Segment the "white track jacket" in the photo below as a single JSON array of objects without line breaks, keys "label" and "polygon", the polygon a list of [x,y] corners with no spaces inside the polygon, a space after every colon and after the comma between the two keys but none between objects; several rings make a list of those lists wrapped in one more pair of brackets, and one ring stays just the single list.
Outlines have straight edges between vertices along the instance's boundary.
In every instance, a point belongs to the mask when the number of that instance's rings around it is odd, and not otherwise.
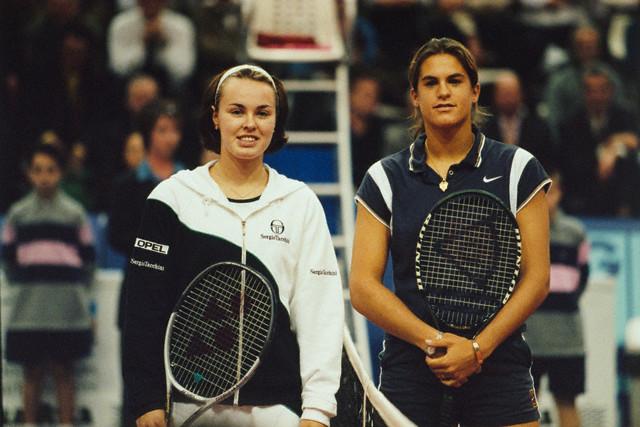
[{"label": "white track jacket", "polygon": [[136,417],[152,409],[164,408],[166,403],[163,345],[166,325],[172,309],[183,291],[195,276],[209,265],[222,261],[245,263],[259,271],[276,286],[280,300],[275,333],[267,353],[253,377],[240,390],[240,405],[284,404],[305,417],[328,423],[328,417],[336,413],[335,393],[339,387],[344,313],[341,280],[335,253],[322,205],[308,186],[269,169],[268,185],[259,200],[249,203],[234,203],[229,201],[209,174],[210,163],[190,171],[182,171],[158,185],[149,196],[127,270],[125,286],[127,297],[123,343],[123,369],[127,398]]}]

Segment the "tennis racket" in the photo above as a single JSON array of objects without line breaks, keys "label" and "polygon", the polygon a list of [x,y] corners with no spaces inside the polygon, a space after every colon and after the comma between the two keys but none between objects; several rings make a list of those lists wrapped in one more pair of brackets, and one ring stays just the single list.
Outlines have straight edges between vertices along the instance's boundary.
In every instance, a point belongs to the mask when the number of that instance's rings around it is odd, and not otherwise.
[{"label": "tennis racket", "polygon": [[[504,203],[492,194],[477,190],[469,190],[455,193],[439,201],[429,213],[419,234],[416,257],[417,284],[434,325],[437,329],[474,339],[507,302],[513,292],[519,277],[521,258],[521,238],[516,219]],[[451,426],[453,406],[453,390],[449,387],[443,399],[440,419],[441,425]],[[426,348],[427,354],[435,354],[435,348]]]},{"label": "tennis racket", "polygon": [[210,266],[196,276],[183,293],[170,316],[166,331],[164,349],[164,360],[167,383],[167,421],[170,426],[172,403],[171,394],[173,389],[202,404],[181,426],[187,427],[214,405],[234,393],[248,381],[258,367],[261,358],[269,344],[275,323],[275,292],[268,280],[258,272],[245,265],[231,262],[222,262]]}]

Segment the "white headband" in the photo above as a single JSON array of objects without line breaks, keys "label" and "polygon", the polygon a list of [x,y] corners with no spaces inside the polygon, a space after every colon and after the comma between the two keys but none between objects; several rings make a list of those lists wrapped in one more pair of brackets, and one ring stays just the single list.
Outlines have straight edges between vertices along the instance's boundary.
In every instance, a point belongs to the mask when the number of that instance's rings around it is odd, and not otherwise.
[{"label": "white headband", "polygon": [[235,66],[224,73],[220,79],[217,86],[214,98],[217,97],[218,92],[223,82],[231,75],[241,70],[245,69],[249,69],[255,72],[257,72],[267,77],[276,92],[278,91],[276,87],[275,82],[271,76],[265,70],[260,67],[254,65],[248,64],[243,65]]}]

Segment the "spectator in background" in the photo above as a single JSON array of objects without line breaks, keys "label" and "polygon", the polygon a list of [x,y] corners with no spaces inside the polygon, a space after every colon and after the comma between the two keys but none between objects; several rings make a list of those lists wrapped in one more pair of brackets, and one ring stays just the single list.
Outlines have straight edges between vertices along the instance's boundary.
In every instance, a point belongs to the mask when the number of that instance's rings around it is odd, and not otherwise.
[{"label": "spectator in background", "polygon": [[435,0],[425,24],[425,40],[435,37],[446,37],[454,39],[460,42],[468,48],[481,68],[491,62],[491,55],[484,46],[479,33],[475,17],[466,7],[465,0]]},{"label": "spectator in background", "polygon": [[[66,28],[71,25],[80,25],[88,29],[96,39],[100,39],[100,30],[83,12],[83,2],[79,0],[45,0],[40,2],[39,10],[24,30],[26,37],[25,51],[23,53],[28,63],[32,66],[46,66],[58,62],[57,52],[66,33]],[[104,52],[104,48],[96,49]],[[100,59],[105,60],[104,56]]]},{"label": "spectator in background", "polygon": [[558,135],[558,128],[561,122],[574,111],[584,105],[582,81],[582,74],[589,65],[596,65],[606,69],[612,84],[614,99],[620,104],[624,103],[624,97],[622,79],[618,72],[607,62],[603,50],[601,32],[594,26],[579,26],[572,34],[570,50],[570,62],[550,72],[544,90],[544,105],[547,111],[547,120],[556,139]]},{"label": "spectator in background", "polygon": [[[139,216],[143,211],[147,197],[158,183],[185,167],[173,158],[182,138],[181,121],[177,106],[172,100],[156,99],[144,105],[137,116],[137,129],[143,140],[146,156],[137,168],[127,171],[116,177],[112,189],[111,207],[109,216],[108,237],[109,242],[116,251],[128,258],[133,247],[140,220]],[[117,320],[119,329],[123,329],[122,319],[126,290],[123,283],[120,293]],[[123,426],[136,425],[127,408],[123,407]]]},{"label": "spectator in background", "polygon": [[51,367],[57,393],[59,422],[67,427],[74,423],[75,390],[73,364],[75,360],[88,356],[91,350],[93,335],[88,290],[93,281],[95,254],[93,233],[83,208],[58,189],[64,174],[65,158],[53,144],[41,144],[36,146],[28,161],[27,175],[33,186],[32,192],[11,206],[2,229],[2,259],[9,284],[16,287],[17,293],[7,324],[6,359],[23,365],[25,378],[23,392],[24,422],[29,425],[37,425],[43,379]]},{"label": "spectator in background", "polygon": [[[94,125],[97,130],[87,137],[89,148],[88,161],[96,176],[96,186],[99,190],[98,194],[103,194],[103,189],[112,187],[114,183],[114,178],[128,169],[123,156],[127,140],[135,130],[135,124],[136,116],[144,105],[161,96],[161,88],[159,82],[154,77],[144,74],[136,74],[130,78],[122,91],[119,105],[110,116]],[[103,211],[109,209],[110,199],[103,197],[97,197],[97,209]]]},{"label": "spectator in background", "polygon": [[95,123],[104,119],[113,108],[112,80],[99,59],[99,42],[89,27],[78,21],[73,21],[61,29],[60,42],[52,47],[53,51],[48,53],[52,57],[46,61],[34,61],[24,79],[25,89],[24,95],[28,100],[30,123],[30,128],[24,129],[37,135],[46,130],[53,129],[58,133],[62,140],[68,143],[84,140],[87,134],[91,132]]},{"label": "spectator in background", "polygon": [[559,163],[564,180],[564,189],[563,208],[569,213],[575,215],[626,216],[639,214],[638,205],[640,198],[640,170],[637,159],[639,130],[636,114],[614,102],[614,80],[606,67],[593,65],[587,68],[580,79],[582,86],[583,100],[581,108],[566,118],[559,126]]},{"label": "spectator in background", "polygon": [[546,299],[527,321],[527,329],[525,336],[533,355],[532,373],[537,391],[542,375],[548,375],[549,389],[554,397],[560,420],[559,427],[578,427],[580,424],[575,402],[576,397],[585,391],[585,352],[582,321],[579,306],[579,299],[586,286],[589,268],[589,256],[590,248],[583,224],[576,218],[565,214],[560,207],[563,193],[563,183],[559,173],[555,171],[549,174],[554,182],[547,194],[550,219],[550,292]]},{"label": "spectator in background", "polygon": [[[197,0],[184,2],[180,4],[183,11],[193,21],[197,34],[196,40],[197,46],[197,64],[196,73],[197,83],[194,89],[198,88],[196,95],[200,95],[200,88],[206,87],[212,75],[220,71],[236,64],[244,52],[244,32],[242,12],[242,4],[246,0],[220,0],[208,1]],[[193,97],[197,99],[195,92]]]},{"label": "spectator in background", "polygon": [[349,46],[349,54],[352,64],[359,66],[375,67],[379,60],[379,36],[367,16],[362,13],[357,13],[350,33]]},{"label": "spectator in background", "polygon": [[7,0],[0,2],[0,156],[0,213],[6,212],[10,205],[24,195],[27,184],[22,170],[17,166],[23,161],[25,141],[29,141],[35,135],[27,135],[23,130],[28,122],[23,76],[26,68],[26,62],[25,53],[27,41],[25,29],[37,14],[38,6],[36,0]]},{"label": "spectator in background", "polygon": [[137,128],[143,140],[146,155],[144,159],[135,169],[125,172],[117,177],[114,182],[108,234],[110,243],[115,250],[127,257],[132,249],[138,227],[139,218],[131,213],[143,211],[146,197],[156,185],[176,172],[184,168],[182,164],[174,159],[174,155],[181,141],[182,136],[181,121],[177,105],[172,101],[164,99],[157,99],[148,103],[140,110],[137,120]]},{"label": "spectator in background", "polygon": [[137,0],[137,7],[125,10],[117,14],[108,26],[107,47],[109,66],[115,74],[125,80],[137,73],[143,72],[155,76],[168,91],[170,96],[178,98],[182,95],[195,71],[197,52],[195,26],[191,19],[168,8],[166,0]]},{"label": "spectator in background", "polygon": [[530,152],[546,167],[555,160],[554,151],[554,143],[551,136],[551,132],[547,123],[527,108],[524,98],[524,93],[519,76],[514,71],[504,71],[497,75],[493,85],[492,102],[493,114],[483,126],[484,132],[487,137],[512,145],[519,146]]},{"label": "spectator in background", "polygon": [[382,157],[384,146],[384,124],[381,117],[376,116],[376,110],[380,104],[380,97],[381,83],[373,71],[362,68],[352,69],[350,80],[350,91],[349,95],[350,105],[351,145],[353,184],[359,186],[368,168]]},{"label": "spectator in background", "polygon": [[91,210],[95,204],[95,199],[91,187],[93,180],[93,170],[86,164],[86,150],[84,144],[78,142],[68,145],[63,142],[57,133],[53,130],[47,130],[40,135],[39,142],[41,143],[54,145],[65,157],[65,161],[67,165],[64,176],[61,181],[59,186],[62,191],[82,205],[84,209]]},{"label": "spectator in background", "polygon": [[640,2],[635,7],[634,11],[628,15],[629,21],[623,37],[624,49],[625,55],[622,60],[627,74],[627,82],[632,84],[633,94],[633,98],[636,106],[640,107],[640,81],[637,79],[640,74],[640,49],[637,48],[640,46]]},{"label": "spectator in background", "polygon": [[130,126],[138,112],[149,102],[159,97],[160,92],[160,87],[158,81],[150,75],[142,75],[134,75],[128,83],[126,93],[126,103],[129,114],[128,121]]},{"label": "spectator in background", "polygon": [[510,67],[516,70],[523,80],[527,82],[526,88],[529,98],[536,98],[536,102],[540,102],[543,98],[537,94],[542,92],[551,66],[567,60],[567,52],[571,43],[572,33],[576,28],[592,24],[592,20],[585,5],[586,1],[560,0],[519,0],[513,2],[514,24],[513,31],[508,34],[499,42],[508,44],[509,49],[503,49],[503,53],[509,54],[508,62]]},{"label": "spectator in background", "polygon": [[404,107],[406,103],[406,95],[410,89],[406,81],[406,66],[410,61],[413,55],[420,47],[426,38],[424,33],[425,25],[428,15],[428,8],[423,0],[363,0],[361,5],[358,9],[358,14],[371,25],[375,33],[375,39],[377,43],[377,55],[375,65],[378,69],[383,86],[381,96],[381,101],[386,104]]},{"label": "spectator in background", "polygon": [[[3,141],[7,148],[1,159],[8,165],[7,180],[3,187],[3,209],[26,193],[19,170],[15,165],[21,162],[44,131],[53,130],[68,144],[86,144],[85,138],[93,124],[101,121],[109,109],[111,89],[109,74],[105,68],[105,53],[103,39],[87,12],[89,8],[88,3],[76,0],[12,1],[2,3],[2,53],[0,57],[3,86],[0,96],[7,134]],[[64,149],[72,150],[70,145]]]},{"label": "spectator in background", "polygon": [[123,157],[127,170],[133,170],[137,168],[146,157],[146,152],[142,135],[138,132],[134,132],[128,136],[125,142],[123,153]]},{"label": "spectator in background", "polygon": [[[91,178],[87,184],[88,197],[83,197],[86,202],[85,207],[92,211],[97,207],[95,203],[102,191],[95,179],[103,160],[100,155],[104,143],[94,141],[104,135],[101,128],[113,111],[117,92],[113,90],[113,77],[103,66],[100,56],[99,42],[90,28],[76,19],[61,29],[60,44],[55,48],[55,62],[35,62],[24,78],[24,92],[27,108],[27,120],[21,131],[26,141],[36,141],[44,131],[53,131],[65,145],[64,150],[69,153],[77,153],[76,158],[86,160],[83,180]],[[76,174],[80,170],[75,167],[70,172]]]}]

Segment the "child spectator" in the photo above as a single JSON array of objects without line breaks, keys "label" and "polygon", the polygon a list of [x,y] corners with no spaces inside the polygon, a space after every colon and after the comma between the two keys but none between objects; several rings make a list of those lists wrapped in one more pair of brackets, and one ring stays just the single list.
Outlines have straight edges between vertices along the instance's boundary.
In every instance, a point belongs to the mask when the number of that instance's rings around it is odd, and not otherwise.
[{"label": "child spectator", "polygon": [[52,369],[58,401],[59,423],[65,427],[73,424],[75,388],[73,361],[89,355],[92,346],[93,332],[89,304],[88,288],[93,280],[95,255],[93,234],[86,214],[82,206],[58,189],[64,174],[65,159],[59,149],[51,144],[38,144],[29,157],[26,173],[33,187],[33,191],[13,204],[9,210],[2,231],[2,259],[8,282],[16,288],[15,300],[7,324],[6,359],[23,365],[25,375],[23,392],[24,422],[28,425],[36,425],[43,381],[48,368]]}]

